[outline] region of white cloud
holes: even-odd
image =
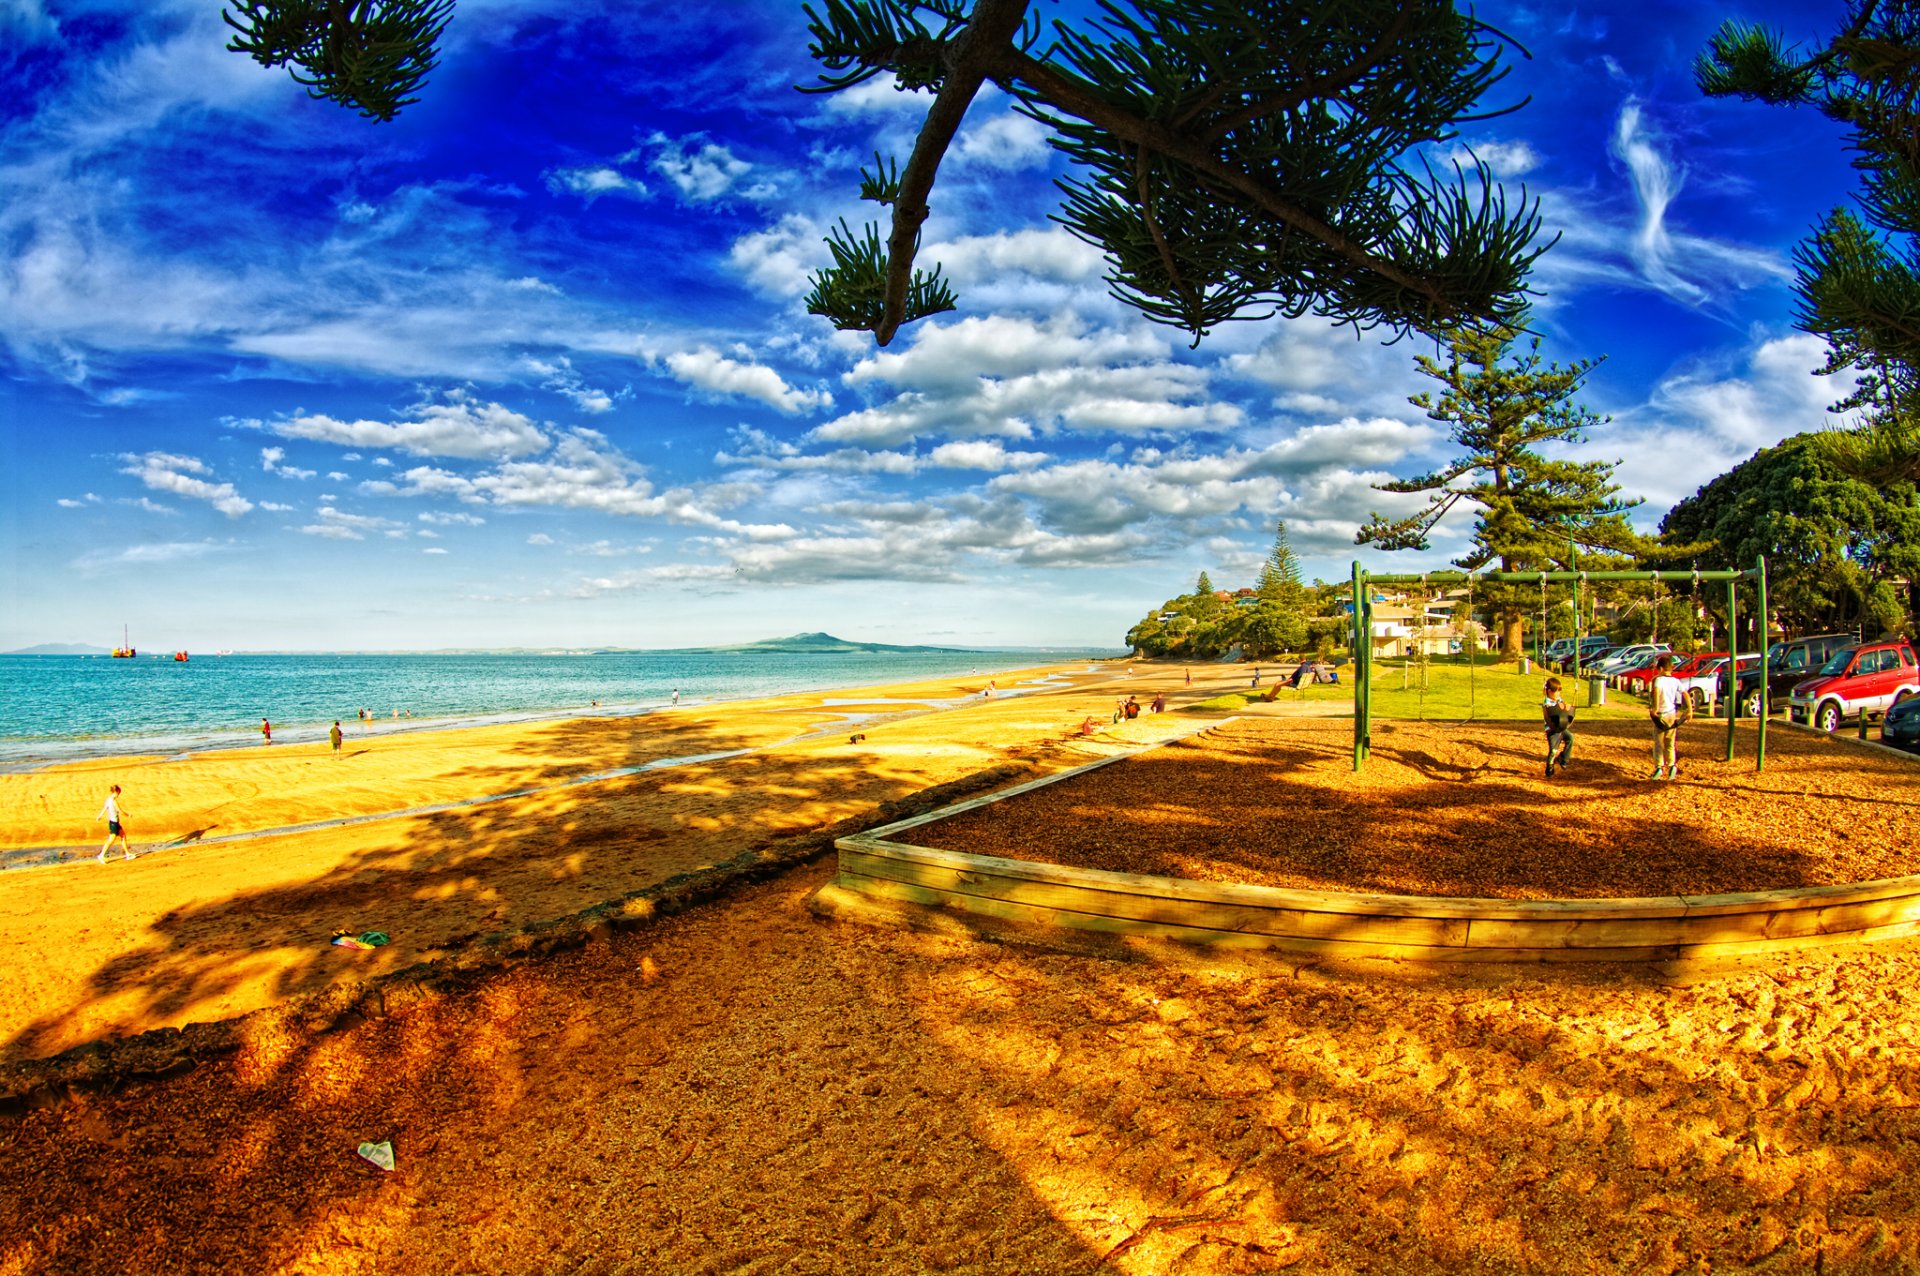
[[[225,549],[221,543],[207,540],[195,542],[167,542],[126,546],[117,549],[92,551],[73,561],[74,570],[83,575],[91,575],[116,567],[143,567],[197,558]]]
[[[728,256],[729,264],[753,286],[763,292],[782,297],[799,297],[810,291],[809,275],[829,262],[822,228],[810,218],[790,212],[771,228],[743,236],[734,242]]]
[[[663,361],[675,378],[697,389],[715,394],[748,398],[765,403],[784,413],[793,414],[831,405],[833,396],[824,391],[804,391],[793,388],[771,368],[730,359],[711,347],[703,346],[695,350],[668,354]]]
[[[533,533],[528,536],[526,543],[530,545],[549,546],[555,543],[552,537],[544,533]]]
[[[273,421],[254,421],[245,423],[282,436],[355,447],[395,449],[415,456],[441,456],[473,459],[524,455],[545,449],[549,438],[522,414],[495,403],[479,403],[458,390],[444,403],[426,403],[416,406],[408,417],[391,421],[344,421],[322,414],[301,415]]]
[[[1580,456],[1621,462],[1615,476],[1629,495],[1647,498],[1638,520],[1650,528],[1675,503],[1763,448],[1771,447],[1796,434],[1828,427],[1837,421],[1826,407],[1852,390],[1853,378],[1811,375],[1826,360],[1827,347],[1819,338],[1804,333],[1760,339],[1744,353],[1743,364],[1689,364],[1658,382],[1645,405],[1617,415],[1615,422],[1578,450]]]
[[[1541,163],[1541,158],[1525,139],[1500,140],[1488,139],[1453,146],[1442,156],[1443,160],[1450,164],[1456,163],[1470,172],[1476,158],[1487,166],[1497,178],[1513,178],[1525,175]]]
[[[240,495],[231,483],[213,481],[199,476],[211,474],[210,467],[196,458],[160,452],[149,452],[141,454],[122,454],[121,459],[127,463],[120,472],[134,476],[151,489],[205,502],[230,518],[237,518],[254,508],[253,503]]]
[[[726,147],[706,141],[698,135],[676,140],[656,131],[648,140],[655,153],[649,167],[673,184],[684,202],[712,203],[729,194],[743,178],[753,171],[753,165],[737,157]],[[739,192],[751,198],[763,198],[773,193],[773,186],[763,182]]]
[[[975,165],[1002,171],[1013,171],[1044,166],[1048,161],[1051,148],[1047,144],[1049,129],[1029,117],[1009,112],[989,119],[978,125],[969,123],[963,128],[952,151],[953,157],[964,165]]]
[[[838,114],[907,116],[925,113],[933,99],[933,94],[924,90],[903,91],[892,73],[882,73],[851,88],[828,95],[824,98],[826,110]]]
[[[1077,318],[1064,316],[1042,324],[1014,316],[987,316],[919,327],[906,351],[871,354],[845,375],[850,385],[884,385],[888,396],[878,405],[846,414],[812,431],[815,439],[872,446],[896,445],[922,435],[1031,437],[1038,432],[1057,430],[1123,432],[1221,430],[1242,420],[1238,406],[1205,398],[1208,375],[1203,368],[1165,360],[1165,338],[1139,328],[1086,330]]]
[[[964,236],[930,245],[921,254],[927,261],[936,261],[959,286],[975,286],[1003,274],[1018,272],[1067,283],[1089,283],[1101,280],[1106,265],[1102,252],[1061,228],[1045,229],[1030,228],[981,236]]]
[[[391,538],[407,534],[401,525],[389,519],[373,516],[351,514],[326,504],[315,510],[320,522],[298,528],[302,533],[323,538],[346,540],[363,540],[368,532],[379,532]]]
[[[93,493],[87,492],[80,499],[64,498],[57,498],[56,503],[61,508],[75,509],[102,503],[102,498]]]
[[[546,176],[546,186],[555,194],[570,193],[579,195],[590,203],[603,196],[616,195],[632,198],[646,198],[650,192],[644,182],[626,175],[611,167],[600,165],[551,170]]]
[[[484,525],[486,521],[483,517],[465,512],[443,512],[430,511],[417,514],[418,521],[431,525],[442,526],[477,526]]]
[[[445,548],[435,546],[422,549],[422,554],[437,555],[447,555],[450,551]]]
[[[942,444],[931,451],[927,459],[930,465],[951,468],[996,471],[1015,469],[1028,469],[1046,462],[1049,458],[1048,454],[1040,452],[1008,452],[998,439],[980,439]]]
[[[1794,272],[1779,252],[1693,234],[1669,220],[1669,211],[1684,189],[1686,171],[1672,156],[1670,142],[1653,127],[1641,102],[1629,97],[1622,106],[1608,148],[1626,172],[1634,212],[1622,213],[1620,202],[1577,190],[1547,190],[1540,193],[1547,231],[1560,234],[1560,242],[1535,265],[1535,285],[1542,290],[1544,307],[1566,303],[1568,295],[1587,283],[1652,290],[1686,306],[1726,308],[1737,291],[1791,280]]]

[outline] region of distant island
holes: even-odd
[[[736,645],[672,649],[678,651],[724,652],[728,653],[809,654],[936,652],[971,652],[979,649],[920,645],[896,645],[850,641],[822,632],[814,632]]]
[[[112,653],[108,648],[76,643],[48,643],[4,653],[10,655],[108,656]]]

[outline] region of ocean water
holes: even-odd
[[[870,686],[977,672],[982,680],[1002,671],[1112,657],[1113,651],[1047,650],[826,652],[676,651],[567,655],[264,655],[196,656],[186,663],[146,657],[0,656],[0,765],[10,769],[97,756],[176,752],[259,744],[261,718],[272,720],[274,743],[322,740],[335,719],[352,724],[363,707],[381,732],[580,715],[628,715],[660,709],[678,688],[682,705],[751,698],[792,692]]]

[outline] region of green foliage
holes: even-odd
[[[1478,507],[1471,549],[1454,563],[1471,572],[1497,561],[1500,571],[1570,570],[1576,546],[1587,568],[1602,566],[1593,556],[1635,554],[1648,545],[1628,524],[1626,513],[1641,502],[1619,498],[1611,462],[1550,460],[1537,450],[1542,444],[1584,442],[1586,429],[1607,422],[1572,399],[1599,360],[1581,361],[1567,367],[1543,363],[1536,338],[1524,355],[1509,357],[1514,331],[1457,335],[1446,365],[1424,355],[1415,357],[1420,371],[1441,384],[1440,394],[1423,393],[1410,399],[1433,420],[1447,425],[1462,454],[1442,470],[1375,486],[1393,493],[1431,493],[1424,509],[1396,520],[1374,513],[1355,539],[1388,550],[1428,548],[1432,527],[1458,504]],[[1480,602],[1500,617],[1503,653],[1518,655],[1525,616],[1537,608],[1538,598],[1523,586],[1486,585]]]
[[[1261,568],[1262,589],[1251,607],[1244,596],[1222,604],[1206,571],[1200,572],[1193,592],[1170,599],[1128,630],[1125,644],[1147,656],[1215,660],[1238,646],[1247,659],[1268,660],[1313,648],[1325,657],[1344,642],[1349,622],[1338,610],[1345,597],[1345,585],[1300,586],[1282,523],[1277,529],[1275,549]]]
[[[413,95],[438,63],[437,43],[453,13],[454,0],[236,0],[233,13],[223,10],[224,21],[238,33],[226,48],[246,54],[266,68],[292,64],[291,78],[306,87],[310,96],[354,108],[367,118],[389,122],[402,107],[419,100]]]
[[[1441,175],[1405,164],[1421,147],[1449,139],[1503,75],[1500,35],[1447,0],[1133,0],[1102,4],[1091,18],[1041,23],[1020,0],[823,0],[806,8],[822,92],[839,91],[890,71],[903,87],[935,91],[910,157],[889,190],[894,218],[882,259],[881,314],[873,318],[871,278],[837,264],[815,278],[816,309],[844,328],[870,328],[881,346],[923,311],[914,305],[914,260],[937,171],[971,101],[988,82],[1010,95],[1022,112],[1051,129],[1054,146],[1073,162],[1057,220],[1106,254],[1113,294],[1151,318],[1201,336],[1228,319],[1310,314],[1399,333],[1519,320],[1539,226],[1536,207],[1512,209],[1483,164]]]
[[[1802,434],[1756,454],[1676,505],[1660,525],[1669,538],[1714,541],[1724,559],[1745,564],[1764,554],[1768,562],[1770,608],[1790,632],[1841,630],[1860,627],[1911,631],[1912,615],[1920,603],[1920,513],[1911,481],[1877,486],[1849,477],[1832,464],[1816,434]],[[1893,591],[1907,581],[1904,606]],[[1719,605],[1713,591],[1707,591],[1708,606]],[[1905,617],[1879,614],[1888,607]]]
[[[1849,0],[1841,27],[1829,41],[1804,57],[1778,33],[1735,21],[1724,24],[1695,63],[1696,83],[1708,96],[1735,97],[1781,106],[1813,108],[1845,126],[1861,185],[1854,198],[1860,214],[1835,208],[1795,251],[1800,328],[1828,340],[1831,353],[1822,373],[1856,372],[1856,391],[1835,405],[1836,410],[1860,408],[1867,419],[1855,430],[1833,432],[1820,443],[1844,472],[1868,481],[1920,481],[1920,109],[1920,7],[1908,0]]]

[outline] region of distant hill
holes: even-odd
[[[64,643],[48,643],[4,653],[8,655],[20,655],[107,656],[111,654],[110,649],[82,644]]]
[[[722,652],[785,654],[819,653],[824,654],[850,653],[925,652],[968,652],[976,649],[917,645],[895,645],[849,641],[819,631],[737,645],[695,649]]]

